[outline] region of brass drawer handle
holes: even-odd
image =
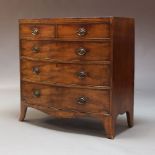
[[[85,79],[83,78],[87,77],[87,72],[83,71],[79,71],[81,72],[77,72],[76,75],[81,79]]]
[[[33,95],[36,97],[40,97],[41,94],[39,89],[37,89],[33,91]]]
[[[79,30],[77,31],[77,35],[81,37],[86,35],[87,34],[87,30],[83,27],[79,28]]]
[[[82,105],[86,104],[88,101],[89,100],[88,97],[83,96],[79,96],[81,97],[77,98],[76,102],[78,103],[76,104]]]
[[[38,53],[40,50],[41,49],[37,46],[33,46],[32,49],[32,50],[34,53]]]
[[[84,56],[87,52],[87,50],[85,48],[81,47],[80,48],[76,50],[76,53],[80,56]]]
[[[32,29],[32,35],[34,35],[34,36],[39,34],[39,29],[35,27]]]
[[[33,67],[32,70],[33,73],[38,74],[40,73],[40,71],[39,67]]]

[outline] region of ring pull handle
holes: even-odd
[[[80,56],[84,56],[87,52],[87,50],[85,48],[81,47],[80,48],[76,50],[76,53]]]
[[[32,50],[34,53],[38,53],[40,50],[41,49],[37,46],[33,46],[32,49]]]
[[[39,29],[36,27],[35,26],[32,30],[32,35],[36,36],[37,35],[39,34]]]
[[[40,71],[39,67],[33,67],[32,70],[32,72],[38,75],[40,72]]]
[[[77,35],[81,37],[86,35],[87,34],[87,30],[83,27],[82,27],[78,29],[77,34]]]
[[[33,95],[36,97],[40,97],[41,94],[39,89],[36,89],[33,91]]]
[[[76,104],[82,105],[86,104],[88,101],[89,100],[88,97],[83,96],[79,96],[81,97],[77,98],[76,102],[78,103]]]
[[[77,78],[78,77],[81,79],[85,79],[83,78],[87,77],[87,72],[83,71],[78,72],[75,74],[77,74]]]

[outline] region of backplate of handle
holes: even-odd
[[[32,33],[31,31],[32,35],[34,35],[34,36],[39,34],[39,29],[37,27],[33,27],[35,28],[32,28]]]
[[[40,97],[41,94],[39,89],[36,89],[33,91],[33,95],[36,97]]]
[[[81,47],[76,50],[77,55],[82,56],[84,56],[87,52],[87,50],[85,48]]]
[[[32,48],[32,50],[34,53],[38,53],[40,50],[38,46],[34,45]]]
[[[77,35],[81,37],[86,35],[87,34],[87,30],[83,27],[79,28],[77,31]]]
[[[33,73],[38,74],[40,73],[40,71],[39,67],[33,67],[32,70]]]
[[[87,72],[84,71],[80,71],[76,73],[77,77],[81,78],[79,79],[85,79],[83,78],[87,77]]]
[[[82,105],[87,103],[89,99],[87,98],[89,97],[81,96],[79,97],[78,97],[76,101],[78,105],[79,104]]]

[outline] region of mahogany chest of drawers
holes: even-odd
[[[20,120],[23,121],[28,107],[35,108],[55,117],[66,118],[83,117],[88,116],[100,119],[108,138],[114,138],[115,133],[116,119],[119,113],[120,114],[126,113],[127,117],[128,126],[133,127],[133,114],[134,92],[134,19],[130,18],[112,17],[104,17],[102,18],[81,18],[35,19],[23,19],[19,20],[20,44],[20,64],[21,86],[21,109]]]

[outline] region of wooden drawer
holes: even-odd
[[[59,109],[69,110],[73,110],[83,112],[98,112],[109,111],[109,102],[110,95],[109,90],[101,90],[85,89],[71,88],[59,87],[55,87],[44,85],[28,83],[29,82],[23,82],[22,85],[22,91],[21,89],[22,96],[22,100],[23,100],[28,104],[32,104],[40,106],[53,107]]]
[[[106,23],[94,23],[90,24],[66,24],[58,25],[58,38],[74,38],[79,39],[83,38],[92,39],[90,38],[94,39],[109,38],[110,36],[110,25]]]
[[[55,36],[55,27],[54,25],[38,24],[37,25],[31,24],[24,24],[20,25],[20,38],[25,39],[23,38],[30,39],[36,39],[34,40],[47,39],[54,38]]]
[[[111,60],[111,52],[110,42],[65,42],[67,41],[63,42],[43,41],[32,41],[22,40],[21,43],[21,55],[23,56],[35,58],[40,59],[50,59],[66,61],[98,61]]]
[[[110,65],[102,65],[82,64],[84,65],[78,64],[74,64],[64,63],[66,64],[60,63],[54,63],[46,62],[32,61],[22,60],[21,65],[22,78],[27,79],[38,82],[56,83],[69,84],[73,84],[85,86],[87,85],[102,86],[109,86],[110,84]]]

